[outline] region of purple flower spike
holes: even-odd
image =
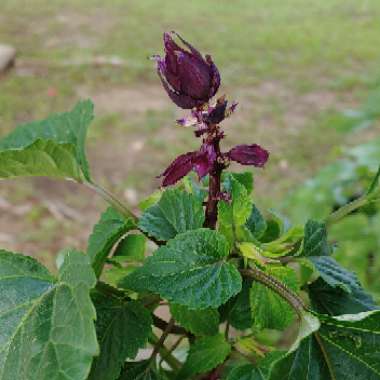
[[[253,165],[257,167],[263,167],[267,161],[269,157],[269,152],[256,144],[250,145],[238,145],[231,149],[227,154],[230,159],[239,163],[243,165]]]
[[[174,32],[170,33],[164,33],[164,37],[165,57],[156,56],[152,57],[156,60],[158,74],[166,91],[173,102],[178,106],[185,109],[190,109],[201,105],[208,102],[210,98],[214,96],[220,85],[220,75],[210,56],[206,56],[206,59],[191,45]],[[172,35],[176,35],[187,49],[182,48],[173,40]]]

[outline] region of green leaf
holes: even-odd
[[[248,194],[251,194],[253,190],[253,174],[250,172],[243,172],[241,173],[223,173],[223,189],[226,191],[231,191],[232,189],[232,182],[231,180],[233,179],[237,181],[244,186],[247,191]]]
[[[351,287],[351,294],[344,291],[339,287],[332,287],[320,278],[309,286],[309,295],[312,302],[313,309],[319,312],[334,315],[338,315],[352,313],[358,313],[364,311],[374,310],[379,308],[375,303],[371,295],[364,290],[358,282],[354,287]]]
[[[0,178],[8,178],[22,176],[46,176],[62,178],[71,178],[79,182],[90,181],[89,169],[85,154],[85,142],[88,126],[93,118],[93,105],[91,101],[87,100],[78,103],[72,111],[54,115],[42,121],[33,122],[21,125],[0,141]]]
[[[288,228],[280,237],[270,242],[264,243],[260,246],[263,249],[266,256],[276,258],[281,256],[290,255],[298,250],[301,244],[301,240],[304,234],[304,229],[300,226],[295,226]]]
[[[189,354],[178,376],[179,379],[185,379],[191,376],[209,371],[216,367],[224,361],[231,352],[231,347],[222,334],[217,334],[219,335],[203,337],[196,340],[194,344],[191,345]]]
[[[305,234],[303,244],[303,248],[302,253],[299,255],[308,257],[313,256],[328,256],[332,253],[331,248],[327,240],[327,232],[325,224],[313,220],[309,220],[305,226]]]
[[[162,195],[163,191],[160,189],[155,191],[147,197],[140,201],[138,205],[140,210],[143,211],[144,211],[159,201]]]
[[[202,202],[195,196],[184,191],[174,188],[165,191],[158,202],[158,203],[150,207],[145,211],[140,219],[139,228],[149,235],[161,241],[167,241],[175,237],[177,234],[202,227],[204,222],[204,214]]]
[[[297,349],[289,352],[285,357],[274,364],[271,371],[270,380],[276,380],[280,379],[287,380],[299,379],[312,380],[347,380],[347,376],[356,380],[380,380],[380,312],[374,311],[350,315],[344,315],[336,318],[319,315],[322,323],[319,331],[303,339]]]
[[[145,236],[140,234],[129,234],[119,242],[116,249],[114,254],[114,258],[118,258],[128,260],[143,261],[144,259],[146,244],[146,240],[147,240]]]
[[[200,310],[190,310],[188,307],[176,304],[170,304],[170,310],[171,314],[176,321],[187,330],[196,335],[214,335],[218,333],[219,327],[219,314],[217,310],[211,308]]]
[[[331,257],[321,256],[323,257],[311,257],[310,259],[313,263],[318,271],[322,280],[326,283],[333,288],[340,288],[346,293],[350,294],[352,290],[351,289],[355,287],[358,282],[356,276],[352,273],[343,268]]]
[[[283,356],[283,352],[275,351],[268,354],[254,366],[252,363],[244,363],[240,364],[233,368],[228,374],[225,380],[267,380],[270,370],[272,363],[279,360]]]
[[[132,362],[127,364],[126,370],[119,380],[160,380],[153,365],[149,360],[145,360],[138,362]]]
[[[110,298],[96,293],[93,298],[97,314],[96,330],[100,346],[100,355],[95,360],[88,380],[113,380],[117,379],[127,358],[134,359],[139,349],[145,346],[151,331],[152,320],[149,311],[135,301],[130,301],[126,302],[119,300]]]
[[[268,243],[278,239],[289,230],[291,226],[289,221],[286,217],[274,210],[268,210],[269,214],[269,218],[266,221],[266,229],[263,235],[260,237],[260,241],[264,243]]]
[[[309,285],[309,294],[314,309],[319,312],[334,315],[354,313],[378,309],[371,295],[365,292],[354,273],[350,272],[343,268],[331,257],[327,257],[313,260],[321,275],[316,281]]]
[[[98,349],[94,324],[95,311],[88,292],[95,285],[96,279],[89,262],[88,257],[76,251],[68,252],[60,269],[58,280],[54,279],[44,267],[29,257],[4,251],[0,251],[0,366],[0,380],[21,380],[34,379],[43,380],[60,379],[83,380],[87,379],[93,356],[97,355]]]
[[[241,292],[236,296],[228,301],[228,303],[222,306],[222,315],[224,314],[230,324],[235,328],[240,330],[244,330],[249,328],[253,325],[252,313],[250,303],[250,289],[252,285],[252,281],[248,279],[243,279],[242,288]]]
[[[124,234],[135,227],[134,223],[131,219],[127,219],[124,217],[113,208],[109,207],[101,216],[99,222],[94,227],[88,243],[87,254],[89,256],[94,269],[97,276],[99,276],[108,255],[115,244]]]
[[[224,237],[215,231],[207,229],[199,229],[180,234],[174,239],[169,241],[167,245],[160,248],[150,257],[146,259],[144,265],[121,281],[120,286],[137,291],[149,291],[157,293],[171,302],[187,306],[192,309],[216,308],[240,291],[241,287],[241,276],[234,266],[226,262],[229,252],[228,244]]]
[[[267,227],[267,224],[264,218],[258,208],[254,205],[253,206],[252,211],[250,216],[247,221],[246,225],[254,237],[254,238],[259,239],[263,236]]]
[[[237,240],[237,236],[236,236],[238,228],[244,226],[251,214],[252,208],[252,202],[246,189],[242,184],[232,177],[230,179],[231,187],[230,191],[232,196],[232,201],[228,202],[222,201],[218,203],[218,216],[219,230],[227,239],[232,246],[235,240]]]
[[[254,326],[260,329],[266,328],[277,329],[281,330],[287,327],[293,320],[294,316],[294,312],[287,302],[276,293],[262,284],[254,281],[250,291],[250,301]],[[288,267],[276,266],[267,267],[268,274],[269,274],[277,278],[293,291],[297,291],[299,287],[298,283],[297,276],[294,270]]]

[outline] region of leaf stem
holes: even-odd
[[[115,196],[110,192],[99,185],[93,182],[84,182],[88,187],[93,190],[99,195],[116,210],[120,212],[125,218],[130,219],[136,224],[136,228],[149,239],[159,246],[165,244],[165,242],[159,241],[153,237],[149,235],[137,227],[138,221],[138,216],[136,215],[126,206]]]
[[[154,349],[152,354],[151,356],[151,360],[152,360],[159,352],[161,357],[165,358],[165,362],[175,371],[176,371],[180,370],[181,364],[171,353],[163,344],[166,337],[164,334],[159,338],[157,337],[153,334],[152,333],[150,339],[149,337],[149,341],[153,346],[154,344]],[[153,356],[154,353],[154,357]]]
[[[154,360],[160,349],[163,345],[166,339],[174,326],[174,320],[175,319],[171,318],[168,323],[166,327],[161,336],[155,345],[152,353],[150,359],[152,361]]]
[[[185,336],[181,335],[170,348],[168,351],[168,354],[172,355],[172,354],[180,344],[185,337]],[[160,365],[166,359],[167,355],[161,355]]]
[[[367,194],[365,194],[353,201],[343,206],[336,211],[329,215],[326,220],[326,226],[330,226],[335,223],[339,221],[343,218],[357,209],[362,207],[367,204],[369,200]]]
[[[303,300],[299,296],[280,281],[274,277],[257,268],[251,268],[249,269],[241,269],[240,271],[243,276],[252,278],[252,279],[261,283],[275,292],[289,304],[295,311],[301,320],[304,311],[308,309],[307,308]]]
[[[99,195],[108,203],[118,211],[124,216],[127,218],[132,219],[136,224],[138,220],[138,217],[130,210],[118,199],[111,193],[110,192],[99,185],[93,182],[86,182],[86,184],[89,188],[93,190]]]
[[[152,316],[154,326],[158,328],[163,331],[165,331],[168,327],[168,322],[167,322],[154,314]],[[170,331],[171,334],[187,336],[188,335],[187,331],[183,328],[179,326],[173,324]]]

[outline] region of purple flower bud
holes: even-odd
[[[207,55],[204,59],[201,54],[191,45],[174,32],[170,33],[164,33],[164,37],[165,57],[156,56],[152,57],[157,61],[157,70],[164,87],[172,101],[178,106],[185,109],[189,109],[200,106],[208,101],[214,96],[218,89],[220,84],[220,76],[218,70],[212,61],[211,57]],[[187,49],[179,47],[172,37],[172,34],[176,35]]]
[[[263,167],[267,161],[269,157],[269,152],[256,144],[250,145],[238,145],[231,149],[227,154],[230,159],[239,163],[243,165],[253,165],[257,167]]]

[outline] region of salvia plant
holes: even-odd
[[[226,136],[220,124],[236,110],[237,103],[228,103],[224,95],[213,101],[220,84],[220,74],[210,56],[203,56],[192,46],[175,33],[164,33],[165,57],[153,56],[159,77],[171,100],[190,113],[178,124],[190,128],[199,140],[199,149],[179,156],[161,173],[162,187],[140,203],[139,216],[93,180],[85,154],[86,130],[94,116],[91,101],[81,101],[69,112],[53,115],[45,120],[21,125],[0,141],[0,179],[29,176],[46,176],[73,180],[91,188],[110,204],[94,227],[85,253],[72,249],[62,250],[58,273],[53,274],[31,257],[0,250],[0,380],[146,380],[150,379],[303,380],[380,380],[380,311],[370,295],[363,289],[356,276],[339,265],[334,258],[334,247],[328,239],[328,229],[359,208],[379,200],[379,171],[364,194],[320,220],[310,220],[303,226],[294,225],[273,211],[262,213],[252,200],[253,182],[252,172],[233,173],[227,170],[232,162],[260,168],[267,163],[270,154],[256,143],[239,145],[227,151],[222,151],[221,142]]]

